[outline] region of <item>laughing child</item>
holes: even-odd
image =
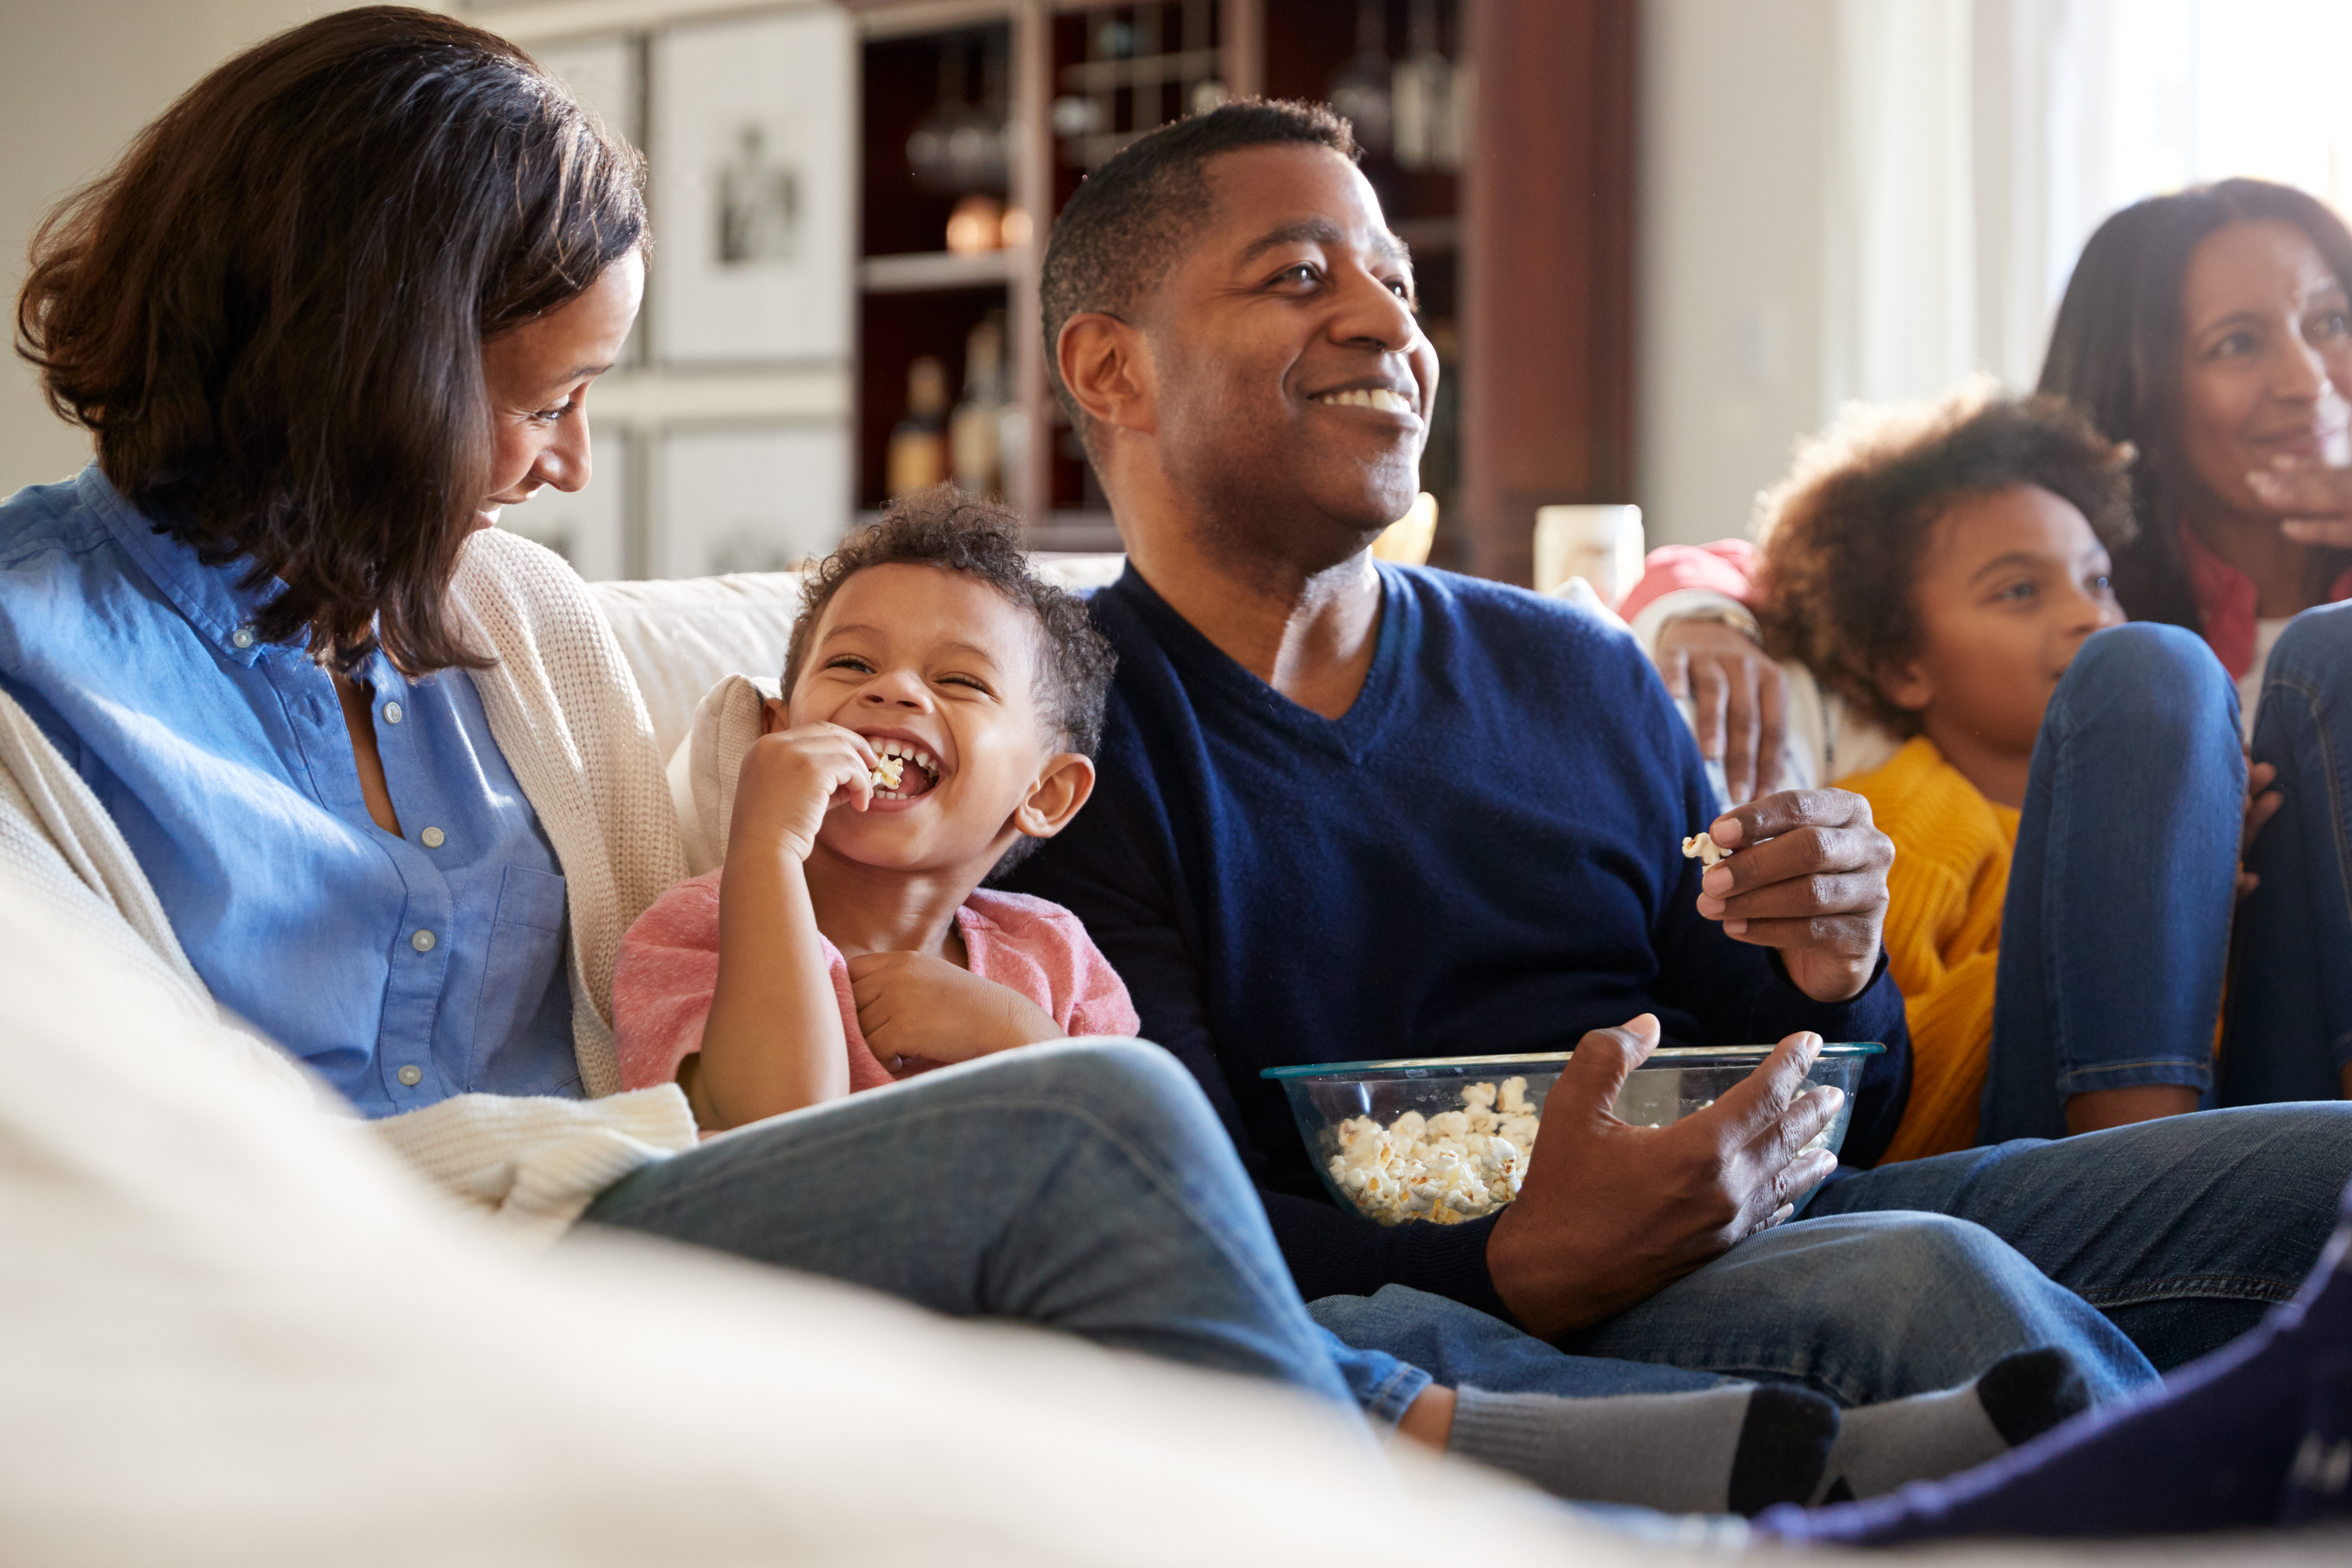
[[[1123,985],[1072,914],[1045,900],[980,886],[1069,821],[1087,798],[1114,657],[1078,601],[1030,571],[1011,514],[942,489],[911,499],[826,560],[808,577],[777,698],[767,699],[736,785],[723,868],[669,889],[626,933],[614,978],[614,1004],[622,1073],[629,1088],[677,1080],[704,1130],[720,1130],[879,1086],[918,1070],[1067,1035],[1134,1034],[1139,1023]]]
[[[1906,1005],[1916,1076],[1890,1162],[2022,1136],[2052,1137],[2193,1110],[2209,1087],[2242,842],[2277,803],[2261,769],[2249,790],[2233,686],[2206,647],[2185,628],[2125,621],[2109,582],[2109,551],[2134,532],[2127,470],[2133,457],[2055,399],[2005,399],[1977,386],[1926,409],[1854,413],[1801,456],[1795,473],[1764,501],[1759,611],[1768,653],[1798,664],[1850,707],[1906,740],[1890,762],[1838,782],[1864,796],[1897,848],[1884,942]]]

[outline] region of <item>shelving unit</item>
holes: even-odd
[[[908,369],[919,354],[940,359],[953,387],[963,382],[963,336],[990,311],[1003,310],[1008,328],[1010,397],[1027,430],[1026,451],[1006,475],[1005,498],[1028,518],[1040,548],[1113,548],[1117,535],[1076,442],[1051,395],[1035,308],[1042,237],[1085,174],[1144,131],[1228,98],[1259,92],[1321,100],[1370,27],[1388,54],[1402,55],[1417,27],[1431,46],[1458,51],[1458,0],[1184,0],[1113,5],[1053,0],[847,0],[864,37],[863,255],[857,414],[861,508],[881,505],[890,431],[906,407]],[[961,89],[956,58],[993,56],[1003,60],[1002,110],[1007,151],[1003,183],[972,187],[1028,216],[1032,240],[979,255],[957,256],[942,248],[954,195],[925,187],[912,170],[908,140]],[[1441,345],[1454,345],[1453,259],[1461,226],[1451,173],[1406,172],[1383,153],[1364,165],[1419,260],[1429,330]],[[1456,487],[1451,425],[1442,422],[1425,479],[1448,504]]]
[[[1369,150],[1361,166],[1415,259],[1425,329],[1438,347],[1444,374],[1422,479],[1441,501],[1434,563],[1507,580],[1529,580],[1533,511],[1544,503],[1630,500],[1633,469],[1633,195],[1637,0],[473,0],[468,13],[534,48],[563,53],[593,100],[593,79],[625,81],[603,106],[610,122],[645,135],[651,92],[644,68],[674,37],[719,22],[835,8],[853,35],[858,93],[848,130],[827,132],[854,174],[854,237],[826,241],[851,268],[845,345],[812,358],[709,365],[638,353],[599,384],[599,437],[628,501],[617,507],[611,486],[586,500],[626,517],[595,523],[631,573],[696,569],[681,541],[703,520],[670,514],[708,501],[663,489],[667,451],[681,432],[824,427],[835,433],[829,456],[795,455],[781,489],[852,520],[883,502],[890,433],[907,407],[908,367],[921,355],[941,362],[951,399],[964,382],[965,342],[976,324],[1002,311],[1008,435],[1022,447],[998,485],[1044,549],[1107,549],[1117,542],[1098,490],[1049,393],[1035,287],[1044,235],[1087,171],[1130,138],[1223,92],[1329,100],[1357,121]],[[908,141],[924,126],[1003,133],[967,183],[917,180]],[[960,197],[983,195],[1022,214],[1001,247],[958,254],[945,243]],[[1440,69],[1454,113],[1450,151],[1433,151],[1425,96],[1401,64]],[[675,176],[652,194],[670,268],[684,255]],[[765,481],[746,456],[746,486]]]

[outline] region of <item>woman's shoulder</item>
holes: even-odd
[[[143,663],[134,649],[152,650],[132,632],[184,617],[202,638],[228,653],[228,639],[241,623],[235,564],[207,568],[187,546],[165,536],[107,485],[93,465],[70,480],[23,488],[0,503],[0,669],[36,684],[119,686],[177,674],[186,651],[168,637],[153,646],[166,650]]]
[[[597,616],[593,600],[577,572],[557,552],[505,529],[491,527],[479,530],[467,539],[452,587],[461,596],[486,605],[495,604],[502,613],[537,629],[572,615]]]
[[[86,494],[79,477],[51,483],[24,486],[0,503],[0,572],[16,573],[37,568],[43,558],[79,554],[110,542],[113,537],[100,511]]]

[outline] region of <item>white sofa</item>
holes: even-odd
[[[1271,1389],[1132,1361],[1041,1332],[942,1321],[852,1289],[651,1243],[590,1237],[535,1254],[446,1209],[372,1138],[297,1105],[191,1035],[184,1017],[0,885],[0,1556],[13,1568],[134,1564],[544,1565],[856,1564],[1290,1564],[1395,1551],[1591,1568],[1667,1568],[1719,1552],[1627,1538],[1582,1521],[1526,1489],[1403,1455],[1392,1475],[1346,1417]],[[598,587],[670,741],[719,675],[780,665],[797,583],[770,576]],[[2194,1542],[2168,1551],[1972,1547],[1937,1554],[1941,1563],[2008,1566],[2188,1557],[2216,1565],[2340,1563],[2341,1539]]]

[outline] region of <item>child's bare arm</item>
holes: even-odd
[[[871,1051],[887,1065],[895,1058],[919,1058],[943,1062],[962,1060],[1036,1042],[1066,1037],[1053,1017],[1025,996],[939,957],[908,951],[857,955],[847,960],[861,1030]]]
[[[709,1130],[729,1127],[841,1097],[849,1090],[844,1031],[803,867],[828,809],[838,804],[863,810],[871,798],[873,753],[862,738],[835,725],[815,724],[763,736],[747,753],[739,783],[720,893],[719,968],[698,1067],[684,1081],[698,1121]]]

